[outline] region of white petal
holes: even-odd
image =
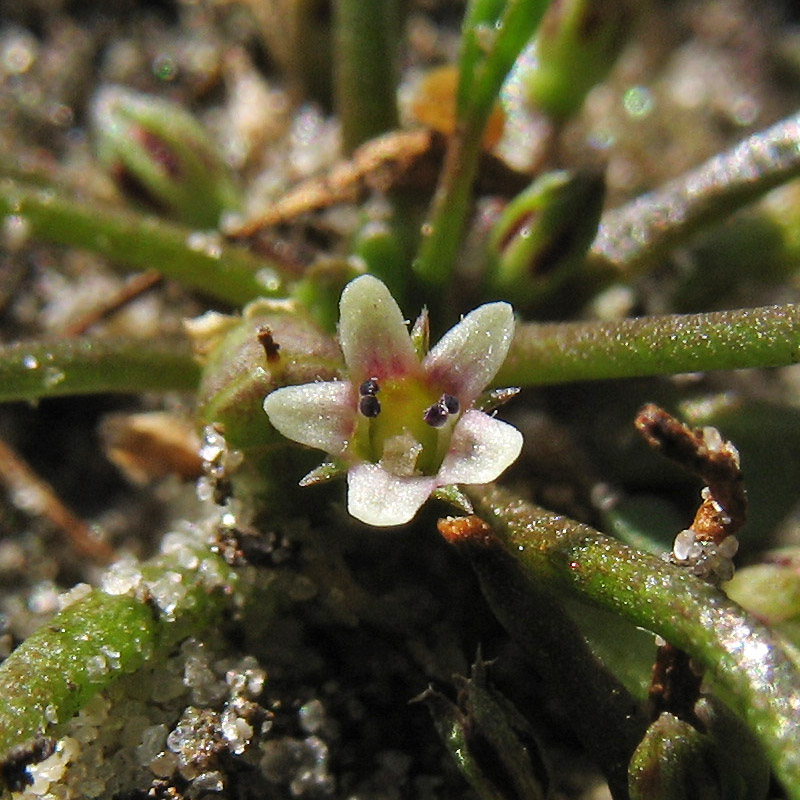
[[[419,370],[419,361],[414,351],[402,313],[386,286],[378,279],[369,275],[363,275],[350,282],[343,291],[340,302],[340,319],[339,330],[340,342],[351,380],[356,384],[369,377],[401,376]]]
[[[459,397],[463,404],[469,405],[490,382],[504,362],[513,337],[515,323],[512,308],[508,303],[498,302],[480,306],[467,315],[443,337],[429,353],[423,363],[424,371],[443,389]]]
[[[281,434],[294,441],[337,455],[342,452],[351,436],[355,421],[355,407],[356,401],[351,383],[346,381],[312,383],[280,388],[270,393],[264,400],[264,409],[271,423]]]
[[[491,417],[484,413],[473,409],[466,412],[456,425],[448,450],[436,479],[438,485],[446,485],[454,483],[475,484],[488,482],[494,480],[517,459],[522,448],[523,440],[522,434],[511,425]]]
[[[348,510],[350,514],[361,521],[374,526],[394,526],[410,522],[435,488],[436,479],[431,477],[403,478],[392,475],[376,464],[364,463],[350,469],[348,473]]]

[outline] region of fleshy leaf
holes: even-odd
[[[493,378],[505,360],[514,334],[514,319],[512,307],[504,301],[482,305],[468,314],[439,341],[424,360],[423,366],[427,374],[454,394],[466,405],[471,403]]]
[[[280,388],[270,393],[264,400],[264,409],[271,423],[281,434],[294,441],[337,455],[343,452],[351,436],[355,420],[355,401],[351,384],[344,381],[331,381],[305,384]]]
[[[409,522],[431,494],[436,485],[436,479],[432,477],[401,478],[392,475],[376,464],[364,463],[350,469],[348,473],[348,510],[351,515],[363,522],[377,526],[394,526]]]
[[[350,283],[343,291],[340,303],[340,321],[339,330],[341,347],[354,385],[370,377],[380,379],[386,376],[395,378],[419,371],[419,361],[414,351],[402,313],[386,286],[379,280],[369,275],[363,275]]]
[[[90,108],[93,117],[99,157],[124,188],[136,187],[136,199],[144,199],[160,210],[192,226],[203,229],[217,228],[221,213],[227,210],[237,210],[241,205],[240,195],[227,164],[206,132],[196,119],[178,104],[164,99],[134,92],[120,86],[106,86],[97,93]]]
[[[522,434],[512,426],[476,410],[468,410],[455,427],[448,452],[443,462],[437,477],[437,483],[444,485],[452,483],[479,484],[495,480],[519,455],[523,442]]]

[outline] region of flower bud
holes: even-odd
[[[481,800],[510,800],[517,798],[536,800],[547,796],[549,776],[542,759],[539,747],[527,722],[507,699],[486,685],[484,663],[479,660],[473,667],[471,679],[460,678],[458,704],[453,703],[440,693],[430,689],[418,698],[426,703],[433,718],[437,732],[458,766],[462,774]]]
[[[699,797],[708,798],[721,798],[719,791],[719,777],[714,766],[713,747],[708,738],[690,724],[665,711],[651,724],[633,756],[629,768],[631,799],[636,800],[693,800]]]
[[[201,424],[215,424],[222,427],[227,441],[234,448],[244,450],[270,444],[283,439],[269,426],[264,424],[263,398],[277,387],[338,377],[341,367],[341,353],[334,339],[325,335],[299,306],[288,302],[260,300],[247,305],[240,319],[211,312],[186,324],[204,368],[198,395],[198,418]]]
[[[766,796],[769,782],[769,767],[743,723],[718,702],[703,698],[697,705],[698,726],[703,730],[665,711],[650,726],[631,759],[629,770],[630,800],[696,800],[700,798],[753,798]]]
[[[534,107],[557,119],[564,119],[571,116],[580,108],[587,93],[595,84],[603,80],[616,60],[633,25],[633,12],[628,3],[617,0],[561,0],[551,4],[541,23],[536,40],[536,64],[524,78],[529,101]]]
[[[521,306],[529,305],[559,286],[580,264],[597,231],[604,195],[604,180],[598,173],[579,172],[574,174],[558,171],[542,175],[507,205],[495,226],[489,240],[489,265],[487,279],[489,292]]]
[[[109,86],[99,91],[92,102],[92,111],[98,155],[122,188],[137,199],[189,225],[204,228],[217,228],[221,213],[227,210],[237,210],[240,206],[240,195],[227,166],[203,127],[183,107],[166,100],[133,92],[119,86]]]

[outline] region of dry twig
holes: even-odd
[[[22,510],[28,513],[41,515],[66,534],[68,541],[77,553],[100,563],[108,563],[114,558],[114,552],[110,545],[96,537],[88,524],[76,516],[60,499],[49,484],[36,474],[21,456],[6,442],[0,439],[0,479],[8,488],[13,502]]]
[[[702,493],[702,502],[689,529],[678,533],[670,560],[691,567],[695,573],[713,583],[731,577],[733,569],[731,560],[736,551],[737,543],[733,534],[744,524],[747,504],[737,449],[729,442],[724,440],[717,429],[709,427],[694,431],[654,404],[647,404],[637,415],[635,425],[652,447],[699,477],[707,484]],[[659,646],[653,668],[649,693],[651,711],[654,720],[663,712],[669,712],[695,726],[701,727],[694,708],[700,696],[702,675],[692,664],[688,654],[667,642]]]
[[[99,322],[107,318],[162,282],[164,277],[157,271],[152,269],[133,275],[118,292],[95,308],[86,313],[65,328],[63,335],[72,337],[85,334],[92,327]]]

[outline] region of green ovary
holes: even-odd
[[[407,478],[415,474],[432,475],[437,472],[446,449],[442,447],[442,437],[449,441],[453,425],[450,421],[441,428],[433,428],[424,421],[423,416],[426,410],[440,399],[441,394],[418,379],[406,377],[401,379],[381,381],[378,397],[381,407],[380,415],[371,419],[360,416],[356,438],[357,453],[366,460],[375,463],[382,462],[382,466],[390,472]]]

